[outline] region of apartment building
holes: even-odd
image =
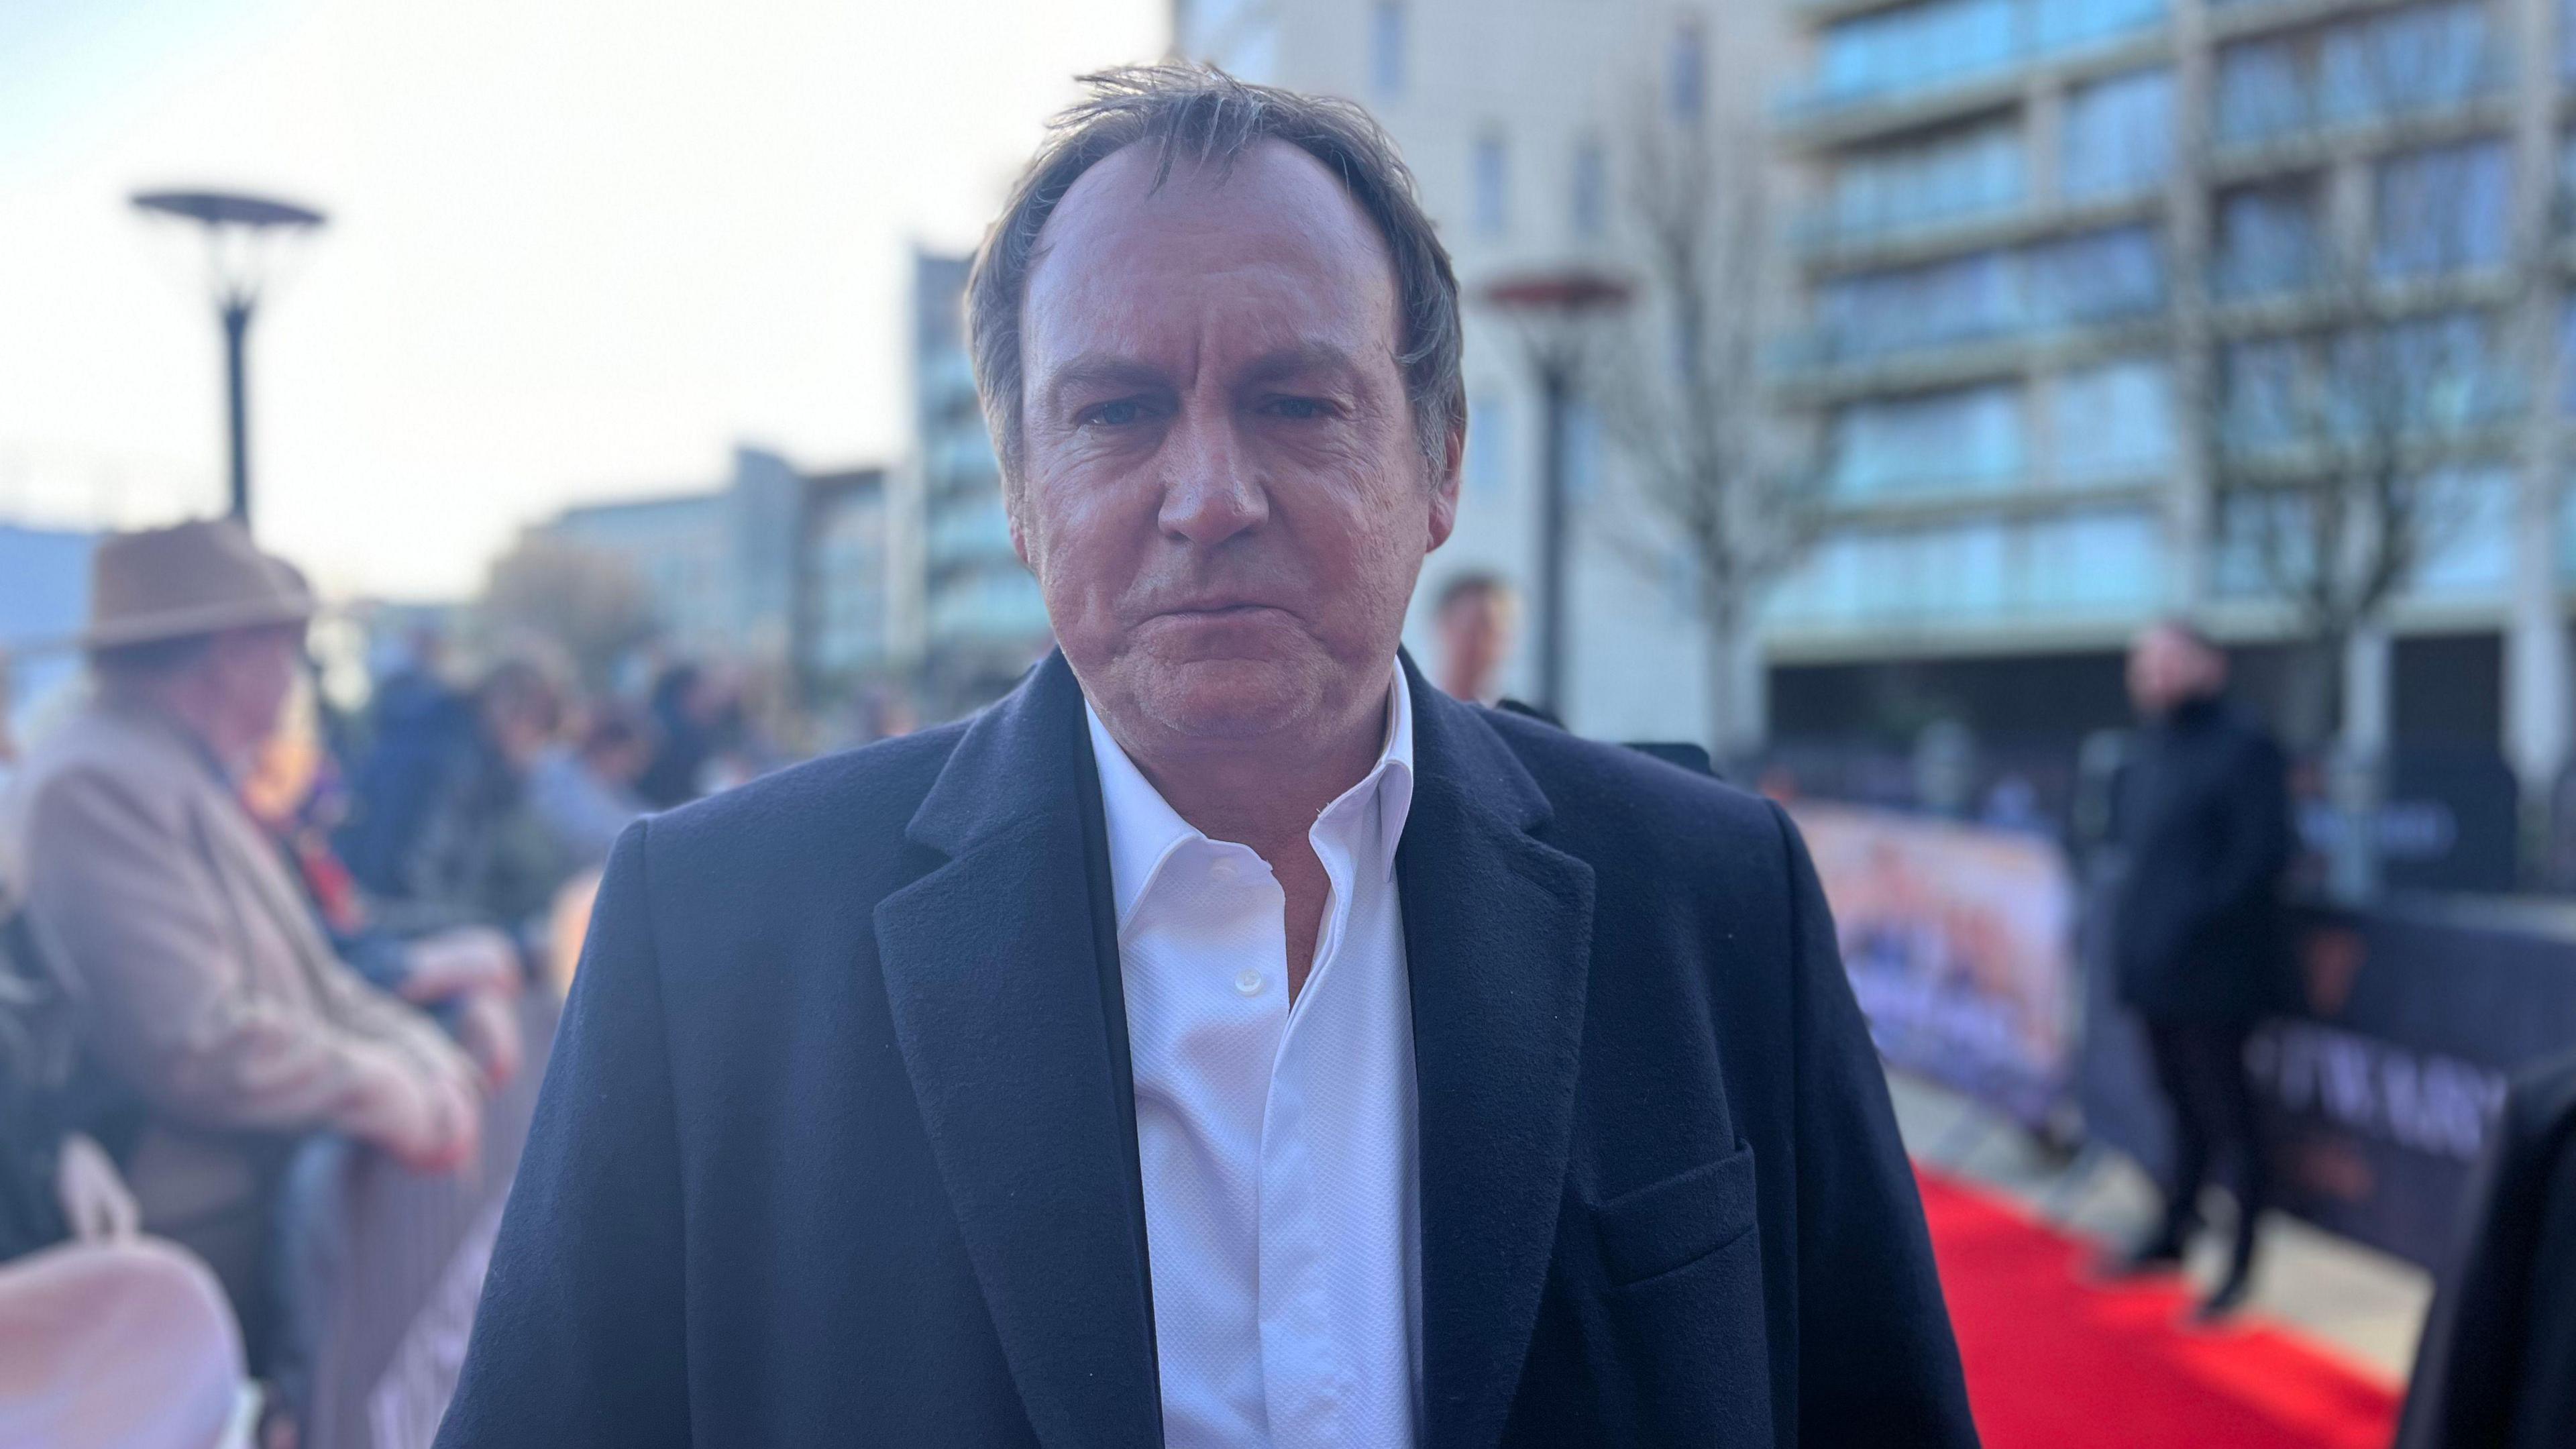
[[[1426,566],[1406,640],[1430,664],[1429,608],[1446,580],[1473,570],[1513,580],[1533,613],[1542,566],[1548,403],[1520,325],[1490,300],[1497,284],[1566,273],[1633,274],[1631,204],[1641,138],[1650,128],[1725,124],[1730,107],[1749,132],[1779,70],[1789,37],[1777,0],[1178,0],[1174,52],[1219,64],[1242,78],[1343,97],[1364,104],[1395,136],[1454,260],[1467,303],[1465,365],[1471,417],[1458,533]],[[1569,510],[1562,714],[1583,733],[1626,739],[1698,739],[1706,733],[1705,650],[1687,567],[1620,485],[1622,461],[1596,404],[1578,397],[1560,421]],[[1507,690],[1526,698],[1538,692],[1535,619],[1504,679]]]
[[[2453,745],[2503,750],[2534,796],[2556,780],[2568,756],[2566,591],[2576,558],[2559,445],[2567,417],[2566,198],[2576,164],[2562,92],[2576,71],[2576,29],[2562,0],[1798,0],[1802,79],[1774,104],[1777,145],[1802,176],[1802,210],[1789,233],[1807,318],[1779,355],[1782,402],[1827,430],[1833,526],[1769,610],[1775,730],[1795,736],[1901,724],[1929,706],[1996,734],[2077,729],[2121,717],[2117,651],[2126,633],[2163,610],[2189,610],[2239,646],[2253,689],[2277,691],[2297,621],[2276,571],[2254,566],[2266,499],[2217,462],[2280,430],[2284,399],[2366,325],[2419,370],[2405,447],[2416,486],[2442,499],[2384,628],[2363,630],[2344,659],[2345,728],[2365,748]]]
[[[531,529],[535,535],[621,560],[647,588],[665,645],[675,653],[773,666],[786,671],[805,703],[836,699],[861,681],[898,670],[904,608],[895,556],[899,525],[892,516],[886,470],[875,466],[809,473],[767,448],[737,447],[729,477],[711,490],[580,504]]]
[[[898,552],[898,596],[917,594],[917,620],[901,630],[898,651],[917,664],[924,708],[932,719],[962,713],[1001,695],[1051,645],[1052,635],[1038,588],[1011,547],[998,464],[980,407],[964,330],[964,294],[972,257],[915,249],[910,280],[912,441],[902,478],[901,514],[917,521],[913,541]]]

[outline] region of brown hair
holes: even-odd
[[[1021,307],[1043,226],[1079,177],[1114,153],[1139,143],[1156,148],[1158,189],[1179,160],[1224,168],[1266,140],[1304,149],[1338,177],[1381,234],[1393,261],[1401,311],[1398,354],[1419,444],[1435,476],[1445,460],[1448,436],[1466,424],[1460,310],[1455,273],[1393,141],[1363,109],[1349,102],[1243,82],[1209,66],[1168,63],[1112,69],[1080,77],[1089,94],[1052,119],[1050,136],[1023,172],[976,255],[967,291],[968,324],[978,390],[1008,491],[1016,498],[1023,461]]]

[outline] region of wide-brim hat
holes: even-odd
[[[89,617],[85,629],[64,643],[87,651],[161,642],[243,629],[300,624],[312,619],[320,607],[299,572],[281,560],[260,553],[244,528],[230,518],[189,522],[162,529],[113,534],[100,541],[93,556]]]

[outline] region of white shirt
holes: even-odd
[[[1409,702],[1399,670],[1390,691],[1388,741],[1374,769],[1321,813],[1308,837],[1332,884],[1310,972],[1292,1007],[1288,994],[1284,893],[1268,864],[1246,846],[1209,839],[1170,807],[1087,709],[1104,802],[1130,1044],[1164,1426],[1169,1449],[1314,1449],[1415,1444],[1420,1378],[1416,1110],[1408,979],[1393,861],[1413,794],[1413,738]]]

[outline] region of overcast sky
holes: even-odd
[[[900,446],[907,244],[970,245],[1077,70],[1154,55],[1163,43],[1169,0],[774,0],[674,4],[635,0],[339,0],[0,0],[0,522],[137,525],[219,510],[223,485],[219,340],[191,239],[147,225],[124,202],[135,189],[210,186],[274,193],[331,214],[253,331],[254,480],[263,542],[299,560],[330,590],[422,598],[467,593],[518,526],[577,499],[696,487],[719,477],[735,440],[764,443],[818,467],[876,460]]]

